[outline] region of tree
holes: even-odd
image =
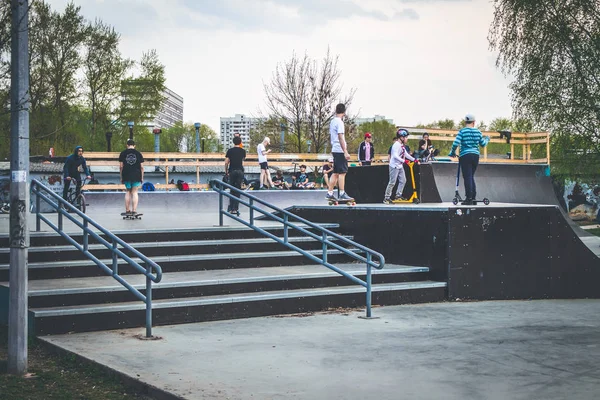
[[[269,84],[263,84],[266,97],[268,115],[266,119],[283,121],[286,131],[286,136],[294,134],[295,151],[304,152],[307,148],[307,140],[311,140],[313,151],[319,152],[325,149],[329,140],[329,123],[333,117],[333,109],[336,103],[342,102],[349,106],[352,101],[355,92],[352,88],[347,95],[342,95],[341,73],[338,68],[338,57],[333,57],[329,51],[320,63],[312,60],[306,55],[301,59],[294,54],[290,60],[278,65]],[[347,122],[351,123],[353,118],[347,118]]]
[[[266,96],[268,112],[271,118],[284,121],[287,131],[293,133],[296,138],[296,150],[302,153],[302,133],[307,121],[307,107],[309,95],[310,58],[305,54],[303,58],[300,58],[294,53],[289,61],[277,65],[275,71],[269,84],[263,84],[264,91]]]
[[[94,24],[88,24],[87,33],[84,43],[83,70],[83,83],[85,94],[85,103],[90,108],[91,116],[91,123],[90,148],[94,150],[98,142],[103,140],[104,135],[97,137],[98,124],[103,132],[109,128],[111,120],[120,97],[121,82],[132,65],[132,61],[122,57],[118,47],[121,36],[110,26],[97,19]]]
[[[297,151],[297,136],[286,129],[285,121],[272,117],[273,118],[266,119],[257,124],[254,128],[250,130],[250,142],[254,147],[263,141],[264,137],[268,136],[271,140],[270,147],[274,152],[281,152],[282,147],[281,138],[281,132],[283,128],[284,135],[283,152],[292,152]],[[301,144],[302,149],[306,148],[304,140]],[[255,149],[247,149],[247,151],[254,152],[257,150]]]
[[[154,119],[161,107],[164,100],[165,82],[165,68],[158,58],[157,52],[153,49],[143,54],[139,63],[140,75],[136,78],[130,78],[121,82],[121,103],[120,116],[118,121],[122,127],[120,134],[123,138],[128,135],[127,122],[132,120],[135,124],[135,133],[136,141],[141,140],[144,144],[144,146],[153,143],[152,135],[147,128],[148,124]]]
[[[577,145],[582,160],[588,152],[600,153],[600,49],[600,3],[596,0],[494,0],[495,12],[488,38],[492,49],[498,51],[497,64],[505,74],[514,76],[511,86],[514,118],[527,118],[533,125],[552,132],[552,141],[563,146]],[[582,168],[578,161],[574,168]]]
[[[368,122],[357,126],[357,135],[350,141],[348,141],[348,147],[351,154],[357,153],[359,144],[364,140],[364,133],[369,132],[372,134],[372,142],[377,153],[382,154],[387,153],[387,150],[391,144],[397,130],[394,124],[392,124],[384,120]]]
[[[196,136],[194,124],[188,123],[177,122],[174,127],[163,129],[161,135],[161,152],[186,152],[193,153],[197,152],[196,145]],[[216,133],[209,125],[202,124],[199,131],[201,142],[204,138],[204,152],[212,152],[218,150],[218,138]]]
[[[505,130],[510,131],[514,130],[513,129],[513,124],[511,120],[507,118],[497,118],[493,120],[492,120],[489,126],[489,131],[494,131],[496,132]]]
[[[310,82],[309,87],[308,114],[308,122],[309,136],[315,152],[320,152],[326,147],[330,140],[329,133],[329,124],[334,116],[332,110],[338,102],[344,103],[348,109],[355,95],[355,89],[351,89],[345,98],[341,99],[342,86],[340,83],[341,73],[338,67],[339,56],[332,57],[329,49],[320,64],[313,62],[309,72],[309,78]]]

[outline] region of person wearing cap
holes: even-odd
[[[409,135],[407,130],[403,129],[399,129],[396,135],[398,140],[393,145],[391,150],[389,166],[389,180],[385,192],[383,204],[390,204],[397,200],[400,202],[407,201],[402,195],[406,181],[406,175],[404,169],[404,163],[408,160],[418,163],[418,160],[416,159],[406,150],[405,145]],[[393,188],[396,184],[398,182],[395,198],[395,200],[391,199],[392,192]]]
[[[119,157],[120,167],[120,175],[121,181],[125,186],[126,190],[125,197],[125,214],[137,214],[138,198],[138,189],[142,185],[144,173],[143,165],[144,159],[141,153],[135,149],[135,141],[132,139],[127,139],[127,149],[121,152]]]
[[[260,185],[259,189],[263,189],[267,186],[272,189],[273,183],[271,177],[268,167],[267,154],[271,152],[271,149],[265,149],[270,143],[270,137],[265,137],[261,143],[257,147],[258,160],[260,168]]]
[[[86,175],[86,179],[90,179],[91,175],[89,168],[87,166],[86,160],[83,154],[84,151],[82,146],[75,146],[73,153],[66,158],[63,169],[63,199],[68,200],[68,194],[71,182],[74,181],[76,189],[76,196],[79,196],[82,184],[81,181],[81,175],[79,171],[80,166]]]
[[[361,166],[367,166],[371,165],[375,152],[374,147],[372,143],[372,135],[369,131],[364,134],[364,141],[360,143],[358,151],[358,159]]]
[[[342,103],[338,103],[335,110],[336,116],[331,120],[329,129],[333,160],[333,173],[328,186],[327,200],[340,201],[351,201],[355,200],[345,192],[345,177],[348,170],[348,161],[350,157],[345,139],[345,130],[344,123],[342,119],[346,112],[346,106]],[[339,198],[335,196],[333,190],[337,183],[339,190]]]
[[[333,157],[329,157],[325,164],[323,164],[322,169],[323,177],[323,181],[326,187],[329,187],[329,182],[333,173]]]
[[[484,137],[479,129],[475,128],[475,116],[469,113],[465,117],[465,127],[459,131],[454,141],[448,157],[456,157],[456,149],[460,146],[459,163],[463,176],[466,195],[466,200],[460,204],[464,205],[476,205],[476,186],[474,178],[479,162],[479,156],[480,154],[479,147],[485,147],[489,142],[489,137]]]

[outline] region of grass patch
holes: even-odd
[[[152,398],[137,392],[122,384],[118,378],[110,375],[101,368],[84,363],[78,362],[74,356],[61,356],[51,353],[41,346],[35,339],[30,341],[28,355],[28,377],[13,376],[6,373],[7,367],[7,356],[8,332],[6,326],[0,326],[0,399],[12,400],[71,399],[107,400],[120,399],[135,399],[148,400]]]
[[[596,236],[600,236],[600,228],[597,228],[593,229],[589,229],[585,231],[591,234]]]

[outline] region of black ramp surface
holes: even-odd
[[[475,177],[478,198],[488,197],[493,202],[508,203],[560,205],[553,189],[552,179],[545,175],[546,165],[533,165],[497,164],[485,163],[478,166]],[[438,162],[431,164],[436,186],[440,197],[443,202],[451,202],[454,196],[458,163]],[[464,199],[464,181],[461,173],[459,192]]]

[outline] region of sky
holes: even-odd
[[[143,52],[155,48],[166,69],[166,86],[184,97],[184,121],[205,123],[218,132],[219,118],[243,114],[258,117],[265,104],[263,84],[269,82],[277,64],[289,60],[294,53],[322,59],[329,48],[332,54],[338,56],[344,94],[354,87],[356,94],[349,113],[369,118],[377,114],[393,119],[396,125],[410,126],[447,118],[458,121],[467,113],[475,114],[478,120],[489,122],[496,117],[511,117],[509,81],[495,65],[496,55],[490,51],[487,37],[494,10],[491,0],[76,0],[84,17],[90,21],[100,18],[121,33],[121,53],[126,57],[139,60]],[[54,10],[63,10],[68,0],[48,0]]]

